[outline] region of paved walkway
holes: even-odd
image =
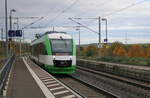
[[[17,58],[13,66],[11,74],[10,79],[8,86],[7,92],[6,94],[6,98],[46,98],[39,87],[36,83],[33,78],[29,72],[22,59],[21,58]]]

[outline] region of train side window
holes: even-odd
[[[39,43],[41,44],[38,44],[39,54],[46,55],[47,55],[46,47],[45,47],[43,43]]]
[[[32,53],[34,56],[43,55],[47,55],[47,53],[45,45],[43,43],[40,43],[38,44],[33,45],[32,49],[33,47],[32,52]]]

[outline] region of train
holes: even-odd
[[[55,74],[71,74],[75,72],[76,70],[76,45],[74,40],[70,35],[65,32],[63,32],[49,31],[42,35],[37,37],[36,39],[31,42],[31,59],[35,61],[39,65],[43,68],[50,73]]]

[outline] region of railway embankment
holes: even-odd
[[[131,78],[139,80],[144,81],[150,82],[150,67],[144,66],[139,66],[129,65],[123,64],[111,63],[98,61],[90,60],[82,59],[78,59],[77,61],[77,65],[80,66],[92,69],[97,71],[101,71],[117,75]]]

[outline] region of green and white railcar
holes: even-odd
[[[35,40],[31,43],[32,50],[31,51],[31,57],[34,61],[38,62],[41,66],[47,70],[48,72],[56,74],[70,74],[75,72],[76,68],[76,46],[74,41],[72,37],[69,35],[65,33],[53,32],[54,33],[51,32],[47,33]]]

